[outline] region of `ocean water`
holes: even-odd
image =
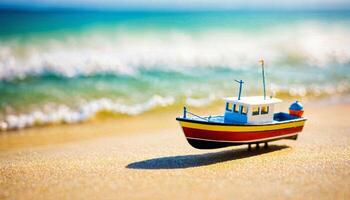
[[[258,62],[262,57],[266,64],[268,94],[278,97],[298,99],[325,98],[332,96],[347,97],[350,92],[350,11],[317,11],[312,12],[300,11],[279,12],[256,11],[204,12],[109,12],[63,11],[22,12],[2,10],[0,14],[0,130],[9,130],[54,123],[75,123],[90,119],[100,112],[108,112],[116,114],[137,115],[158,108],[176,106],[184,104],[190,107],[205,107],[219,100],[225,96],[236,96],[238,84],[233,81],[240,78],[245,82],[243,86],[243,95],[262,95],[261,67]]]

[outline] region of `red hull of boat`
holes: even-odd
[[[292,139],[296,140],[297,138],[298,132],[302,132],[303,126],[298,126],[300,127],[295,127],[283,129],[275,130],[262,131],[246,132],[237,132],[217,131],[196,129],[194,128],[182,127],[185,135],[189,143],[194,147],[200,149],[208,149],[219,148],[229,146],[239,145],[246,144],[251,144],[263,142],[267,142],[282,139]]]

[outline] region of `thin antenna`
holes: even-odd
[[[265,81],[265,77],[264,64],[264,60],[262,59],[258,61],[261,63],[262,69],[263,85],[264,99],[265,101],[266,99],[266,94]]]
[[[239,80],[235,80],[236,82],[240,84],[239,91],[238,100],[240,100],[242,88],[242,84],[244,83],[242,80],[238,81]]]

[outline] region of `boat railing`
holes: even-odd
[[[193,113],[189,111],[188,111],[186,107],[184,107],[183,118],[186,119],[187,118],[187,114],[189,114],[200,119],[204,120],[209,122],[211,117],[210,115],[208,118],[204,117],[202,117]]]

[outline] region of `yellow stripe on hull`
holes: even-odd
[[[301,120],[303,121],[298,121],[285,123],[281,123],[268,125],[246,125],[248,126],[240,125],[229,125],[203,124],[199,123],[191,122],[180,121],[180,125],[183,127],[196,129],[205,130],[216,131],[237,132],[243,132],[262,131],[277,130],[291,128],[295,127],[304,126],[305,120]]]

